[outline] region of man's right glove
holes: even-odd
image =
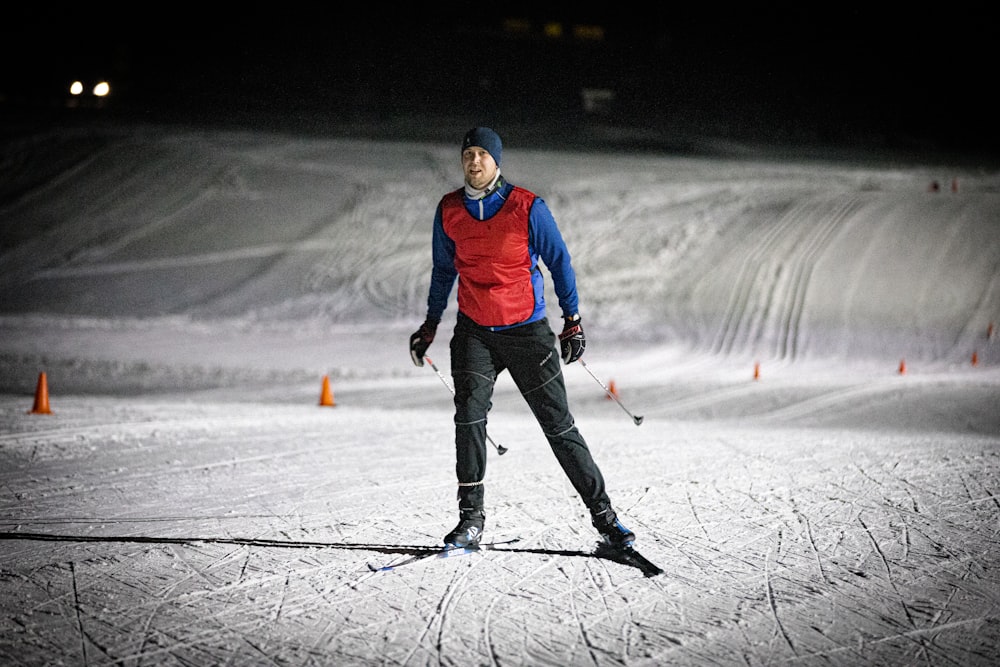
[[[571,363],[579,359],[584,353],[586,346],[586,338],[582,328],[580,316],[578,314],[565,318],[564,330],[559,335],[562,359],[567,364]]]
[[[434,339],[436,331],[439,321],[427,319],[416,332],[412,334],[409,341],[410,353],[413,363],[421,368],[424,364],[423,358],[427,350]]]

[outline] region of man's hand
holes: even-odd
[[[423,358],[427,350],[434,339],[438,322],[427,319],[416,332],[412,334],[409,341],[410,353],[413,363],[421,368],[424,364]]]
[[[584,353],[586,346],[586,338],[582,328],[580,315],[576,314],[569,317],[564,318],[565,322],[563,330],[559,336],[562,360],[567,364],[571,363],[579,359]]]

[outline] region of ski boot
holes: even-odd
[[[482,509],[460,510],[460,520],[456,527],[445,536],[443,540],[447,548],[476,548],[481,540],[485,519]]]
[[[592,523],[608,546],[616,548],[631,547],[635,540],[635,534],[621,523],[614,510],[609,506],[592,513]]]

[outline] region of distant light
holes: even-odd
[[[544,25],[543,30],[546,37],[556,39],[563,37],[563,27],[561,23],[555,22],[549,22]]]
[[[83,91],[83,86],[82,82],[78,81],[74,81],[71,85],[69,90],[72,95],[80,95]]]
[[[93,89],[93,94],[98,97],[102,97],[107,96],[110,92],[110,87],[108,83],[103,81],[95,85]]]
[[[590,41],[599,42],[604,40],[605,36],[604,27],[597,25],[573,25],[573,34],[575,38],[581,41]]]
[[[511,18],[503,20],[503,27],[506,32],[515,33],[522,35],[529,35],[531,31],[531,22],[525,19]]]

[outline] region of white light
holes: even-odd
[[[83,91],[83,84],[79,81],[74,81],[70,87],[70,93],[73,95],[80,95]]]
[[[103,81],[95,85],[93,89],[93,94],[99,97],[103,97],[108,95],[110,91],[110,87],[108,83]]]

